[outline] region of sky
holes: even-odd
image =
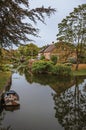
[[[58,32],[58,25],[62,20],[64,18],[70,14],[68,13],[71,13],[75,7],[78,7],[78,5],[85,4],[86,4],[86,0],[29,0],[30,6],[30,8],[42,7],[40,6],[44,5],[46,7],[52,6],[51,7],[56,9],[56,12],[53,16],[52,14],[50,18],[46,17],[45,18],[46,25],[40,22],[38,22],[38,25],[37,23],[36,28],[39,28],[40,32],[39,30],[39,36],[41,37],[30,37],[34,40],[36,41],[32,43],[36,44],[39,47],[41,47],[45,45],[50,44],[53,42],[56,42],[56,36]]]

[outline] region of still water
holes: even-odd
[[[15,90],[18,94],[20,98],[20,107],[19,107],[15,109],[10,108],[12,109],[7,110],[3,108],[3,109],[0,114],[0,130],[86,130],[86,77],[65,78],[61,78],[43,75],[33,76],[27,74],[23,75],[21,75],[18,73],[14,73],[12,76],[12,84],[10,89]]]

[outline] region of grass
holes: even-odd
[[[73,69],[73,75],[76,76],[86,76],[86,69],[81,69],[77,71],[74,71]]]
[[[79,64],[78,71],[75,70],[76,64],[74,64],[72,68],[73,75],[76,76],[86,76],[86,64]]]
[[[5,86],[11,75],[11,73],[9,72],[0,72],[0,90]]]

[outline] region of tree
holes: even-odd
[[[33,56],[31,57],[36,56],[37,56],[39,49],[35,44],[31,43],[25,46],[25,55],[28,56]]]
[[[57,35],[57,39],[60,39],[66,42],[68,42],[76,45],[76,51],[77,61],[76,70],[78,69],[78,65],[80,61],[79,60],[80,55],[81,55],[83,49],[83,45],[86,44],[85,42],[86,40],[86,4],[81,4],[83,5],[80,5],[76,8],[74,8],[74,11],[70,13],[71,14],[64,19],[62,21],[58,26],[59,30],[59,33]]]
[[[36,56],[37,56],[39,49],[35,44],[31,43],[29,44],[22,46],[24,45],[22,45],[18,47],[18,51],[21,57],[22,55],[25,56],[31,56],[29,57],[33,56],[31,57]]]
[[[30,41],[29,35],[37,36],[38,30],[37,28],[33,27],[32,21],[33,23],[37,23],[37,19],[38,20],[44,23],[45,13],[48,17],[49,16],[56,11],[56,10],[50,7],[46,8],[42,6],[43,7],[32,9],[30,9],[30,7],[29,0],[0,0],[0,46],[3,47],[9,47],[13,45],[13,44],[18,45],[21,43],[29,40]],[[25,21],[26,18],[28,18],[28,23],[26,22]]]
[[[21,45],[18,47],[18,50],[19,56],[25,55],[25,46]]]

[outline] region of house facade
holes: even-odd
[[[72,45],[67,43],[61,42],[57,42],[59,43],[53,43],[48,46],[41,54],[42,55],[46,56],[45,57],[45,59],[50,60],[52,55],[57,56],[58,62],[67,62],[69,58],[70,59],[75,59],[76,57],[75,47]]]
[[[50,60],[53,53],[56,49],[55,44],[53,44],[49,45],[44,51],[43,54],[45,57],[45,59]]]

